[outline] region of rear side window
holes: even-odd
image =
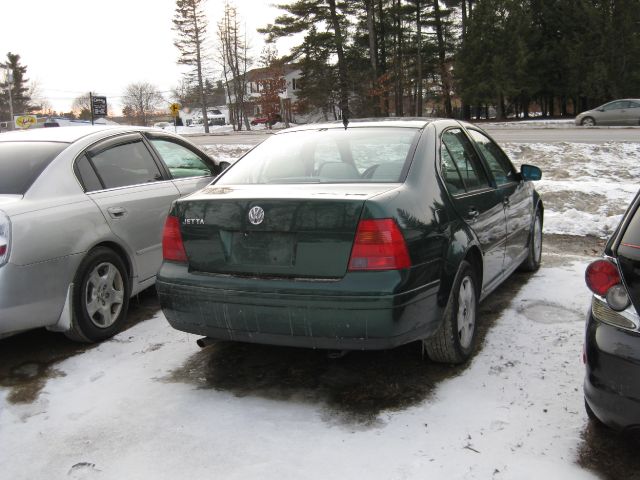
[[[461,129],[456,128],[445,131],[442,136],[441,158],[443,175],[451,193],[455,193],[463,188],[467,191],[488,187],[489,183],[478,156],[469,139]],[[453,181],[455,177],[454,170],[459,174],[459,179],[454,185]],[[447,164],[450,160],[451,164]]]
[[[67,147],[68,143],[40,142],[0,142],[0,194],[12,194],[23,195],[53,159]]]
[[[501,185],[517,181],[517,176],[511,165],[509,160],[499,147],[489,138],[480,132],[475,130],[469,130],[470,135],[474,139],[493,175],[497,185]]]
[[[421,130],[410,128],[356,127],[347,129],[337,128],[286,133],[273,136],[252,150],[222,175],[216,183],[220,185],[241,184],[341,183],[376,183],[401,182]]]
[[[155,182],[163,179],[159,170],[149,151],[141,140],[138,140],[112,146],[94,153],[88,153],[90,160],[106,189],[111,188]]]

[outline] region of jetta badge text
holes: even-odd
[[[258,225],[262,223],[264,219],[265,214],[264,209],[259,206],[255,206],[249,210],[248,217],[250,223],[254,225]]]
[[[183,221],[183,225],[203,225],[205,224],[204,219],[200,218],[184,218]]]

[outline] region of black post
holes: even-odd
[[[89,92],[90,106],[91,120],[91,124],[94,125],[94,118],[93,105],[92,94],[93,93]]]

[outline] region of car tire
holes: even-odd
[[[77,341],[91,343],[103,341],[113,336],[120,330],[126,319],[129,301],[130,283],[126,268],[121,258],[111,249],[104,247],[98,247],[91,251],[82,261],[75,275],[72,302],[73,309],[72,318],[72,328],[65,334],[71,339]]]
[[[465,260],[461,264],[455,278],[444,313],[442,323],[434,335],[427,339],[423,340],[423,344],[429,358],[436,362],[454,364],[461,364],[468,360],[473,352],[477,335],[476,321],[478,308],[478,276],[469,262]]]
[[[601,420],[597,417],[587,402],[585,398],[584,400],[584,404],[585,410],[587,414],[588,419],[593,423],[598,426],[604,426],[604,425]]]
[[[595,119],[592,117],[586,117],[582,119],[581,124],[581,125],[586,127],[595,126],[596,124]]]
[[[540,210],[537,210],[535,216],[533,225],[530,236],[528,248],[528,255],[524,262],[521,264],[520,269],[524,271],[531,272],[537,271],[540,267],[541,263],[542,245],[543,241],[542,228],[542,216]]]

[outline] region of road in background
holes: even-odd
[[[498,142],[521,143],[555,143],[560,142],[596,144],[610,142],[640,142],[640,127],[609,127],[599,128],[572,127],[564,124],[534,127],[523,127],[521,123],[507,126],[497,124],[477,124],[486,131]],[[249,144],[254,145],[262,142],[272,133],[263,130],[259,131],[203,135],[189,135],[189,139],[198,145],[215,144]]]

